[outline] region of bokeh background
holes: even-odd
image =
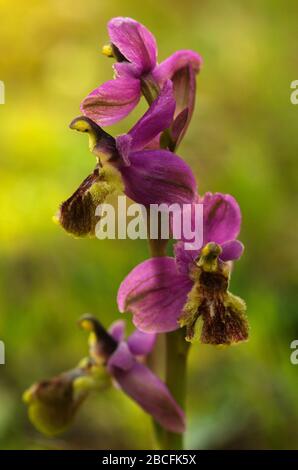
[[[266,0],[239,1],[219,0],[110,1],[106,0],[0,0],[0,78],[6,84],[6,104],[0,106],[0,149],[1,171],[0,196],[0,337],[6,344],[6,366],[0,366],[0,449],[42,448],[87,449],[93,448],[128,449],[148,448],[152,446],[150,418],[118,390],[109,390],[88,400],[69,431],[57,439],[47,439],[36,432],[28,421],[21,397],[23,390],[34,381],[49,377],[73,366],[86,354],[86,335],[76,327],[76,321],[85,311],[97,314],[105,325],[118,318],[115,297],[119,283],[131,268],[148,256],[145,241],[120,241],[76,240],[66,234],[50,220],[61,201],[67,198],[94,166],[85,137],[68,130],[68,124],[79,112],[80,101],[90,90],[111,77],[111,62],[101,55],[101,45],[107,42],[106,21],[114,16],[131,16],[142,22],[157,36],[160,61],[179,48],[191,48],[201,53],[205,63],[198,80],[197,106],[191,126],[179,152],[195,170],[201,194],[207,190],[229,192],[239,200],[243,214],[242,239],[246,247],[245,255],[235,267],[231,290],[247,300],[252,336],[248,343],[223,350],[201,345],[192,347],[189,366],[188,403],[189,425],[186,444],[190,448],[243,448],[298,449],[298,404],[297,397],[298,366],[290,364],[290,341],[298,339],[296,207],[298,141],[297,137],[298,107],[290,103],[290,83],[298,78],[297,55],[297,27],[298,5],[296,1]],[[113,129],[114,133],[124,133],[145,107],[141,105],[136,112]]]

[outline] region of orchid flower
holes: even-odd
[[[124,336],[124,322],[120,320],[114,323],[110,328],[105,340],[103,334],[103,330],[98,321],[93,317],[89,315],[82,318],[80,323],[83,328],[91,332],[90,344],[91,348],[90,354],[98,365],[103,361],[108,372],[120,388],[135,401],[163,427],[173,432],[179,433],[183,432],[185,425],[185,420],[184,413],[175,401],[164,383],[143,363],[138,360],[138,358],[147,356],[152,350],[154,346],[156,337],[154,334],[149,334],[136,330],[125,341]],[[115,346],[106,348],[105,343],[113,343]]]
[[[203,204],[204,214],[203,218],[204,240],[203,247],[198,250],[186,250],[182,241],[178,242],[175,247],[175,258],[170,257],[152,258],[143,262],[133,269],[120,286],[118,293],[118,307],[121,312],[128,311],[133,314],[133,322],[141,331],[158,333],[172,331],[182,327],[186,327],[186,339],[190,341],[199,339],[203,342],[217,345],[235,343],[248,339],[248,326],[245,314],[246,307],[242,299],[231,294],[228,290],[230,271],[230,261],[238,259],[243,251],[243,245],[236,239],[240,231],[241,219],[240,209],[235,199],[229,195],[207,193],[203,198],[199,198],[199,202]]]
[[[165,84],[160,94],[144,115],[132,128],[128,133],[115,138],[109,135],[94,122],[85,116],[74,119],[70,125],[71,129],[88,133],[89,137],[89,148],[96,156],[98,163],[93,173],[87,177],[71,197],[62,204],[57,218],[63,227],[68,231],[78,236],[94,234],[94,228],[97,221],[95,214],[96,206],[104,201],[107,196],[112,190],[112,185],[100,160],[103,155],[107,158],[108,165],[114,167],[120,175],[124,186],[124,191],[126,195],[136,202],[145,205],[154,204],[191,203],[195,200],[196,184],[194,176],[190,168],[180,157],[166,150],[149,150],[144,147],[160,133],[171,124],[175,106],[172,83],[168,80]]]
[[[82,328],[90,332],[89,342],[90,356],[82,361],[77,368],[59,375],[52,379],[35,384],[24,393],[24,400],[29,406],[29,417],[38,430],[49,435],[55,435],[65,430],[72,420],[76,412],[91,391],[99,391],[112,382],[137,403],[159,423],[164,428],[173,432],[180,433],[184,431],[185,425],[184,413],[175,401],[166,386],[140,359],[145,357],[152,351],[156,338],[154,334],[146,334],[136,329],[125,341],[124,336],[124,322],[120,320],[112,324],[107,332],[93,315],[84,315],[79,322]]]
[[[202,58],[192,50],[180,50],[176,52],[160,64],[157,63],[157,47],[155,39],[151,32],[140,23],[130,18],[115,17],[108,24],[108,28],[111,44],[102,48],[105,54],[116,59],[114,66],[115,79],[105,83],[90,93],[83,101],[81,105],[81,110],[83,114],[101,126],[106,126],[117,122],[125,117],[135,108],[143,94],[149,103],[156,97],[168,79],[173,80],[175,99],[177,104],[174,118],[173,131],[173,140],[175,145],[179,143],[187,128],[194,109],[196,85],[195,76],[199,71],[202,64]]]

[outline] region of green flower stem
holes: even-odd
[[[187,378],[187,359],[190,343],[185,341],[185,329],[181,328],[176,331],[163,335],[159,335],[159,340],[150,357],[150,363],[153,370],[160,376],[160,367],[158,367],[161,361],[165,363],[165,381],[174,398],[184,411],[185,409],[186,390]],[[157,422],[153,420],[153,425],[158,448],[164,450],[179,450],[183,449],[183,434],[172,433],[163,429]],[[150,253],[152,257],[166,256],[166,252],[167,244],[165,240],[149,240]],[[162,348],[161,340],[165,341],[165,348]],[[165,352],[165,360],[160,355]]]
[[[189,345],[185,340],[185,328],[160,336],[157,343],[149,359],[149,364],[154,372],[160,375],[160,361],[165,362],[165,380],[168,387],[174,397],[183,410],[185,410],[187,365],[187,360]],[[183,434],[172,433],[164,429],[153,419],[153,425],[156,439],[159,449],[166,450],[166,449],[179,450],[183,449]],[[149,248],[151,257],[161,257],[167,255],[167,240],[158,239],[154,240],[149,239]],[[143,82],[142,87],[142,93],[150,106],[158,95],[158,90],[150,83]],[[169,129],[165,129],[161,140],[163,148],[170,147],[172,141]],[[165,343],[165,361],[161,360],[161,353],[163,350],[161,343],[162,338]],[[148,227],[150,227],[150,220],[148,216]]]
[[[152,352],[148,358],[148,365],[155,373],[157,375],[163,379],[164,372],[163,369],[165,369],[165,358],[164,335],[158,335],[158,337],[154,348]],[[167,240],[156,239],[158,240],[149,239],[148,241],[150,253],[151,257],[159,257],[166,256],[167,244]],[[163,437],[165,432],[158,422],[152,419],[155,440],[159,449],[163,449],[162,448]],[[149,232],[150,234],[150,219],[148,215],[147,223],[148,221]]]
[[[173,332],[166,334],[166,383],[174,398],[184,411],[185,411],[187,381],[187,360],[190,343],[185,340],[185,330],[182,328]],[[162,449],[169,449],[180,450],[184,448],[184,435],[170,432],[164,431],[162,438]]]

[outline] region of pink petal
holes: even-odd
[[[198,73],[201,67],[203,62],[201,56],[195,52],[190,50],[180,50],[177,51],[161,63],[156,67],[153,73],[154,78],[156,79],[160,86],[162,86],[166,80],[171,79],[177,71],[186,67],[189,66],[192,68],[195,73]]]
[[[135,401],[163,427],[168,430],[173,432],[180,433],[184,432],[185,428],[185,416],[182,410],[175,401],[169,391],[165,384],[146,367],[142,364],[136,362],[130,370],[126,371],[114,367],[110,368],[112,374],[124,392],[128,395]]]
[[[147,112],[143,116],[128,133],[132,139],[132,145],[131,150],[135,151],[137,150],[144,149],[146,145],[150,142],[161,132],[169,127],[170,127],[173,117],[175,109],[175,102],[173,92],[173,87],[172,83],[169,79],[165,84],[158,97],[149,108]]]
[[[243,245],[240,241],[236,240],[232,240],[222,244],[222,253],[219,258],[223,261],[230,261],[239,259],[241,257],[244,250],[244,246]]]
[[[185,250],[185,246],[184,248],[185,243],[181,241],[175,244],[174,249],[175,257],[178,271],[182,274],[188,275],[191,267],[194,263],[199,254],[200,250]]]
[[[109,35],[112,43],[116,46],[129,62],[132,62],[140,67],[140,72],[144,73],[148,72],[154,68],[156,64],[157,52],[157,48],[155,39],[151,32],[140,23],[130,18],[122,17],[115,17],[108,24]]]
[[[191,120],[195,104],[196,88],[196,81],[195,76],[199,71],[202,64],[202,59],[197,53],[187,50],[182,50],[176,52],[171,56],[155,68],[153,75],[161,87],[165,80],[170,79],[172,80],[174,87],[174,94],[176,102],[175,120],[172,127],[172,134],[174,149],[178,146],[182,139],[186,131]]]
[[[127,342],[128,346],[132,354],[138,356],[144,356],[149,354],[152,350],[154,346],[156,338],[156,335],[154,334],[145,333],[137,329],[128,337]]]
[[[122,370],[126,371],[130,369],[134,366],[135,362],[135,358],[134,357],[130,351],[126,342],[120,342],[116,350],[110,357],[107,364],[109,369],[112,367],[116,367]]]
[[[193,174],[189,166],[178,156],[166,150],[143,150],[129,154],[130,166],[119,167],[125,187],[125,191],[126,195],[136,202],[144,205],[155,204],[189,203],[193,202],[196,192],[196,182]]]
[[[233,239],[237,238],[240,231],[241,221],[241,213],[240,208],[235,198],[228,194],[214,193],[216,194],[207,193],[198,201],[204,204],[203,210],[204,212],[204,224],[203,228],[204,232],[204,245],[210,241],[222,244]]]
[[[195,73],[191,67],[189,66],[177,71],[172,78],[174,86],[174,94],[176,101],[176,109],[172,132],[175,146],[178,146],[182,139],[188,127],[192,117],[194,109],[196,93],[196,84]]]
[[[187,128],[190,121],[191,115],[191,111],[190,113],[188,107],[187,107],[181,111],[177,116],[174,121],[171,128],[172,138],[176,148],[179,144]]]
[[[122,320],[117,320],[111,325],[108,331],[110,335],[114,338],[115,341],[119,342],[124,340],[125,328],[125,322]]]
[[[119,161],[115,162],[115,166],[118,167],[119,165],[130,166],[130,161],[129,157],[131,150],[132,143],[132,139],[130,135],[126,134],[123,134],[116,137],[116,146],[120,159]]]
[[[139,79],[140,72],[139,67],[135,64],[128,62],[116,62],[113,64],[113,68],[115,72],[115,76],[118,77],[131,77],[137,79]]]
[[[178,273],[174,258],[166,257],[152,258],[140,264],[131,271],[121,284],[118,293],[117,299],[120,312],[128,311],[133,314],[133,321],[136,327],[142,331],[149,333],[158,333],[172,331],[178,328],[177,322],[183,307],[186,301],[187,295],[192,286],[192,282],[184,275]]]
[[[99,125],[103,126],[107,126],[115,123],[127,116],[135,107],[138,103],[140,98],[140,81],[130,77],[122,77],[106,82],[87,96],[81,104],[81,110],[84,115],[91,119]]]

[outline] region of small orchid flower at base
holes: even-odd
[[[107,336],[103,336],[103,330],[97,319],[91,315],[86,315],[80,321],[81,327],[90,332],[89,344],[90,346],[90,356],[99,364],[104,364],[108,372],[117,385],[129,396],[157,421],[161,426],[170,431],[177,433],[181,433],[185,431],[185,417],[184,413],[172,396],[166,386],[139,358],[145,358],[152,350],[154,346],[156,338],[155,334],[149,334],[136,330],[125,340],[124,337],[124,322],[120,320],[114,323],[110,328]],[[111,346],[111,338],[115,344],[114,350]]]
[[[24,393],[23,400],[28,406],[28,412],[30,420],[39,431],[47,435],[55,435],[64,431],[71,423],[80,406],[91,392],[99,392],[113,383],[137,403],[163,427],[171,432],[182,433],[185,429],[185,414],[175,401],[166,386],[144,363],[144,359],[153,349],[155,342],[155,334],[147,334],[136,330],[125,340],[124,335],[124,322],[120,320],[111,325],[108,332],[93,315],[84,315],[79,322],[79,325],[90,333],[89,338],[89,357],[82,360],[78,367],[51,379],[35,384]]]
[[[128,311],[133,314],[133,322],[141,330],[147,332],[166,332],[173,331],[180,327],[186,327],[186,339],[190,341],[199,339],[204,343],[219,345],[228,345],[244,341],[248,338],[248,324],[245,314],[246,309],[245,304],[240,298],[233,295],[228,290],[231,267],[231,261],[238,259],[243,251],[243,246],[236,238],[240,232],[241,216],[240,209],[235,199],[229,195],[207,193],[204,197],[198,199],[204,206],[203,224],[204,236],[203,248],[199,250],[186,250],[182,241],[175,244],[175,258],[168,257],[152,258],[135,267],[122,283],[118,292],[118,306],[121,312]]]

